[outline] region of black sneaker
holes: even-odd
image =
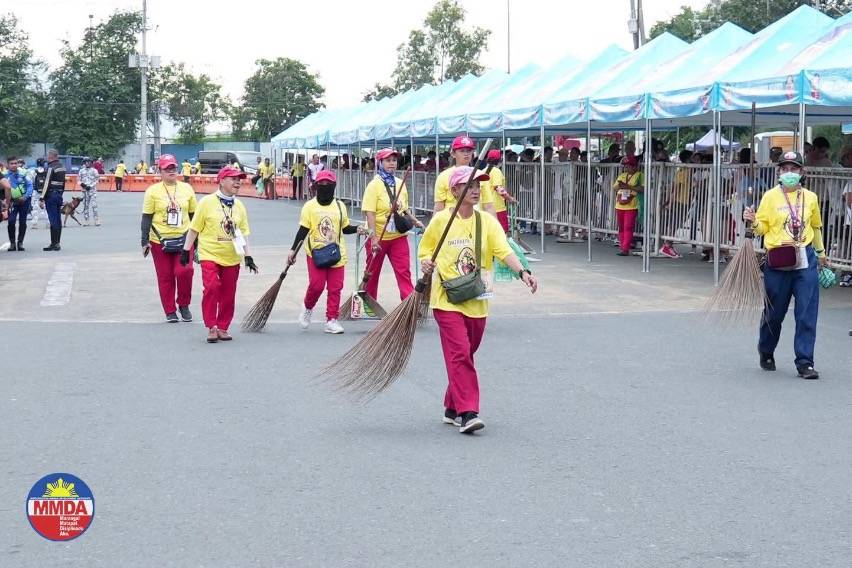
[[[473,412],[465,412],[461,418],[461,424],[459,428],[459,432],[465,434],[470,434],[485,427],[483,421],[479,418],[477,413]]]
[[[776,371],[776,366],[774,356],[770,354],[766,354],[760,353],[760,367],[767,371]]]
[[[17,245],[14,243],[10,243],[10,245],[8,249],[8,252],[13,252],[17,251]]]
[[[178,323],[179,321],[178,317],[176,312],[173,312],[166,315],[166,319],[168,323]]]
[[[454,409],[446,409],[442,420],[444,424],[452,425],[457,427],[461,426],[461,422],[459,417]]]
[[[180,315],[183,322],[192,322],[192,315],[188,307],[189,306],[179,306]]]
[[[797,369],[799,377],[812,380],[819,379],[819,374],[812,365],[804,365],[800,366],[797,366]]]

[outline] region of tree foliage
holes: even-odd
[[[115,12],[109,19],[86,31],[83,41],[75,47],[65,40],[61,53],[63,65],[50,74],[50,117],[49,132],[51,139],[62,152],[96,156],[114,157],[127,144],[135,139],[138,125],[140,102],[140,70],[128,68],[128,56],[136,50],[136,34],[141,31],[142,18],[139,12]]]
[[[319,82],[319,76],[311,73],[303,63],[297,60],[280,57],[274,60],[262,59],[255,61],[258,68],[253,75],[246,80],[244,93],[239,106],[232,108],[231,121],[235,134],[240,135],[246,134],[267,139],[286,129],[324,106],[320,99],[325,95],[325,89]]]
[[[167,117],[178,126],[180,142],[185,143],[197,143],[203,141],[206,126],[212,122],[227,116],[230,105],[228,98],[222,95],[221,86],[214,82],[205,74],[194,75],[187,71],[183,63],[173,63],[162,68],[152,75],[150,84],[151,102],[162,102]]]
[[[467,74],[481,75],[485,69],[477,60],[486,48],[491,31],[476,27],[468,30],[464,28],[465,11],[456,0],[440,0],[426,16],[422,29],[411,30],[407,42],[397,47],[397,63],[389,84],[376,83],[373,89],[364,95],[364,101],[391,96],[400,92],[430,84],[436,85],[448,80],[456,80]]]
[[[7,14],[0,18],[0,142],[5,150],[15,153],[23,153],[28,151],[30,142],[37,140],[44,140],[46,133],[44,129],[46,93],[41,89],[37,76],[43,69],[43,64],[35,60],[29,46],[27,33],[21,29],[17,18],[12,14]]]
[[[651,29],[649,37],[653,38],[665,32],[669,32],[686,41],[691,42],[711,32],[729,21],[752,33],[756,32],[780,19],[802,5],[818,6],[825,13],[834,17],[842,16],[850,10],[850,0],[823,0],[818,3],[811,0],[774,0],[768,3],[752,0],[722,0],[718,7],[712,2],[699,11],[683,5],[680,12],[668,20],[657,22]]]

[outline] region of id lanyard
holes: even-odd
[[[176,200],[177,186],[175,186],[174,194],[169,193],[169,190],[164,182],[163,186],[169,201],[166,214],[166,224],[170,226],[180,226],[182,221],[181,208]]]
[[[235,226],[232,218],[233,214],[233,200],[228,207],[228,210],[226,211],[224,203],[222,199],[219,199],[220,205],[223,215],[223,222],[222,227],[227,236],[233,239],[236,235],[235,234]]]
[[[795,242],[800,243],[803,235],[803,224],[801,218],[803,214],[804,201],[802,192],[797,190],[796,203],[795,208],[791,203],[786,193],[782,189],[792,221],[793,238]]]

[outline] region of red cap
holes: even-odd
[[[160,170],[166,169],[167,167],[172,166],[177,167],[178,163],[174,155],[168,154],[162,154],[157,161],[157,165]]]
[[[316,184],[323,182],[330,182],[336,184],[336,176],[334,172],[329,170],[323,170],[318,173],[314,182]]]
[[[459,136],[454,139],[451,145],[451,150],[464,149],[475,149],[476,146],[472,139],[466,136]]]
[[[378,151],[375,157],[375,159],[380,161],[392,156],[396,156],[399,160],[400,154],[395,149],[391,148],[385,148]]]
[[[485,158],[489,161],[498,161],[501,159],[502,155],[501,151],[498,149],[491,149],[487,154],[487,158]]]
[[[229,177],[234,177],[242,179],[246,179],[246,174],[240,170],[236,168],[229,166],[224,166],[217,174],[217,182],[221,182],[224,178]]]

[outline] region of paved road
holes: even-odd
[[[607,247],[596,247],[597,263],[586,265],[583,251],[566,244],[535,266],[544,283],[541,297],[533,298],[516,284],[501,285],[478,361],[483,389],[482,414],[488,428],[469,438],[440,423],[445,375],[434,324],[419,332],[411,366],[395,387],[368,405],[358,404],[314,379],[317,370],[359,339],[372,324],[349,324],[344,336],[325,336],[318,325],[302,334],[293,323],[304,286],[304,269],[289,276],[268,332],[252,336],[237,333],[233,344],[206,345],[202,323],[161,324],[151,265],[137,254],[139,195],[102,195],[104,226],[67,230],[62,256],[35,251],[45,231],[30,232],[27,253],[0,253],[0,324],[8,346],[0,393],[0,427],[5,441],[0,480],[0,566],[364,566],[766,566],[847,566],[852,540],[852,462],[848,441],[852,435],[852,337],[852,293],[836,289],[824,294],[817,353],[823,380],[808,383],[794,377],[790,327],[784,331],[776,374],[757,369],[752,330],[720,330],[707,324],[697,310],[709,290],[710,268],[692,259],[656,264],[651,275],[639,273],[639,259],[620,259]],[[25,496],[35,480],[52,471],[68,471],[82,477],[96,493],[97,513],[90,531],[70,544],[45,541],[30,528],[24,513]],[[241,276],[238,315],[272,282],[295,230],[296,210],[290,203],[248,202],[262,275]],[[73,280],[66,305],[40,305],[59,264],[66,264]],[[393,283],[386,277],[380,298],[393,305]]]

